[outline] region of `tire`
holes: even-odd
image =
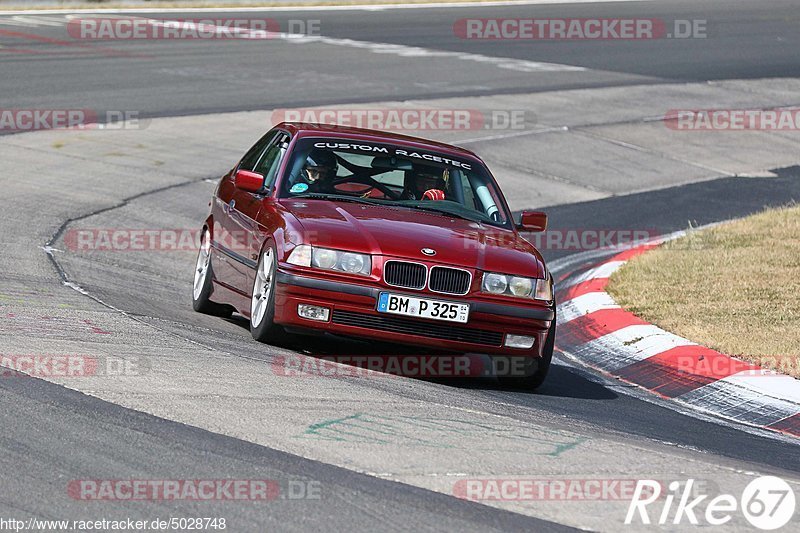
[[[193,286],[192,301],[193,309],[197,312],[205,314],[227,318],[231,316],[233,309],[229,306],[213,302],[209,299],[212,289],[213,272],[210,260],[211,256],[211,236],[209,230],[205,229],[202,236],[195,269]]]
[[[279,325],[274,323],[275,305],[275,283],[277,263],[275,249],[267,245],[262,252],[257,267],[251,297],[250,331],[253,338],[260,342],[269,343],[279,340],[284,334],[283,328]]]
[[[504,388],[532,391],[538,388],[544,383],[550,368],[555,344],[556,321],[555,316],[547,335],[541,358],[531,360],[536,363],[536,370],[532,373],[523,377],[501,377],[497,379]]]

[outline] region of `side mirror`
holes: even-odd
[[[547,216],[545,212],[531,211],[523,211],[521,215],[520,223],[518,227],[524,231],[533,232],[542,232],[546,230],[547,226]]]
[[[264,184],[265,179],[263,175],[255,172],[244,170],[238,170],[234,176],[234,185],[238,188],[246,191],[255,193],[261,190]]]

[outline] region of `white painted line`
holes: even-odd
[[[66,25],[66,20],[59,20],[58,18],[48,17],[24,16],[13,16],[9,18],[0,18],[0,25],[14,26],[31,27],[49,26],[54,27],[60,27]]]
[[[626,261],[609,261],[589,270],[581,275],[574,278],[560,288],[565,288],[574,286],[584,282],[596,279],[601,279],[608,278],[626,263]]]
[[[606,292],[596,292],[582,295],[563,303],[559,304],[558,309],[557,318],[558,324],[565,324],[584,315],[597,311],[607,309],[620,309],[620,307]]]
[[[757,372],[745,371],[723,378],[724,381],[748,388],[763,395],[778,398],[796,403],[800,412],[800,381],[792,377],[768,370],[762,370]]]
[[[771,395],[765,395],[763,391],[751,387],[745,382],[725,378],[686,393],[675,399],[680,402],[706,412],[741,422],[761,426],[768,426],[800,412],[800,405],[794,402],[776,398]]]
[[[618,269],[624,265],[626,261],[611,261],[603,264],[589,272],[589,276],[587,280],[610,278],[612,274],[616,272]]]
[[[499,140],[518,137],[542,134],[546,133],[565,132],[570,130],[567,126],[554,126],[542,127],[530,130],[499,134],[482,137],[464,139],[455,141],[459,145]]]
[[[607,256],[611,256],[642,245],[638,243],[631,243],[619,246],[605,247],[593,250],[588,250],[569,255],[552,261],[548,263],[548,268],[554,275],[562,272],[575,265],[585,263]],[[684,236],[686,232],[683,230],[664,235],[658,237],[653,241],[664,242]],[[701,230],[725,223],[723,222],[709,224],[694,229]]]
[[[152,19],[145,19],[151,25],[161,27],[184,27],[191,28],[200,27],[205,31],[213,31],[222,35],[238,34],[244,39],[267,39],[278,38],[286,42],[297,44],[322,44],[360,49],[366,50],[378,54],[388,54],[412,58],[447,58],[484,64],[503,69],[525,72],[577,72],[586,71],[584,67],[489,56],[477,54],[430,49],[404,45],[363,41],[348,39],[287,33],[276,33],[238,28],[218,26],[211,24],[199,24],[189,21],[183,21]]]
[[[442,9],[473,7],[503,7],[510,6],[574,4],[595,3],[653,2],[657,0],[521,0],[515,1],[452,2],[410,3],[316,6],[234,7],[184,8],[159,8],[71,9],[48,9],[10,10],[0,11],[0,15],[38,14],[91,13],[178,13],[201,12],[242,12],[247,13],[273,11],[370,11],[431,8]]]
[[[634,354],[640,361],[680,346],[698,346],[697,344],[653,325],[632,325],[599,338],[597,342],[609,348],[620,351],[626,350]]]
[[[612,372],[641,361],[678,346],[691,346],[696,344],[652,325],[635,325],[624,328],[573,348],[572,353],[581,360],[588,361],[594,366],[608,372]]]
[[[578,72],[587,71],[584,67],[499,57],[468,53],[423,48],[404,45],[371,42],[348,39],[292,34],[281,34],[281,39],[297,44],[318,43],[355,48],[364,49],[377,54],[388,54],[413,58],[448,58],[485,64],[499,68],[523,72]]]

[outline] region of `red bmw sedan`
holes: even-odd
[[[555,305],[552,279],[539,252],[519,232],[544,231],[547,217],[541,212],[523,212],[516,223],[496,182],[482,160],[468,150],[423,139],[368,130],[315,124],[281,123],[260,139],[219,183],[212,198],[194,274],[193,305],[196,311],[225,317],[236,311],[249,319],[252,336],[263,343],[277,340],[286,333],[328,333],[463,353],[522,357],[531,369],[522,376],[505,377],[509,385],[532,389],[543,383],[551,361],[555,336]]]

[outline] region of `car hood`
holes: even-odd
[[[355,203],[318,200],[286,199],[280,202],[284,210],[300,223],[306,242],[325,247],[450,265],[531,277],[543,277],[545,270],[541,255],[530,243],[512,231],[449,216],[398,207],[368,205]],[[422,254],[423,247],[437,251],[433,257]]]

